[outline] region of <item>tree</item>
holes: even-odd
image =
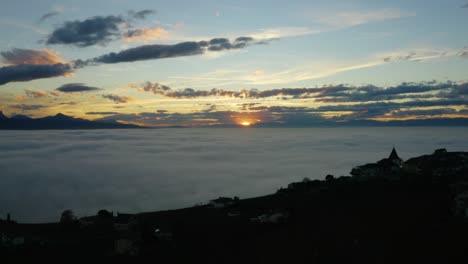
[[[110,212],[104,209],[102,209],[98,211],[97,216],[97,220],[96,224],[101,228],[101,230],[107,229],[111,229],[113,225],[114,221],[113,212]]]
[[[329,174],[327,175],[326,175],[325,179],[328,183],[329,182],[334,180],[334,176],[330,174]]]
[[[60,223],[65,224],[67,224],[72,223],[76,221],[76,216],[75,216],[73,211],[69,209],[63,211],[61,215]]]
[[[113,218],[113,212],[110,212],[104,209],[102,209],[98,211],[97,216],[102,219],[106,219]]]

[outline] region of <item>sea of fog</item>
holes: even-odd
[[[7,213],[20,222],[43,222],[58,221],[62,210],[72,209],[77,216],[93,215],[100,209],[131,213],[188,207],[222,196],[237,196],[244,198],[268,194],[293,181],[299,181],[306,177],[313,179],[323,179],[326,174],[347,175],[353,166],[373,162],[388,156],[394,144],[403,159],[431,153],[438,148],[446,148],[450,151],[468,151],[468,128],[430,128],[426,127],[380,128],[345,128],[263,129],[241,128],[219,129],[209,128],[189,129],[92,130],[42,131],[0,131],[0,218],[4,219]]]

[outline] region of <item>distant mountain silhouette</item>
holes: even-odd
[[[32,119],[31,117],[24,115],[15,115],[10,118],[12,119],[24,119],[22,120],[27,119]]]
[[[9,118],[5,116],[1,110],[0,113],[0,120],[4,120]]]
[[[6,117],[0,110],[0,129],[7,130],[26,130],[49,129],[114,129],[137,128],[141,128],[140,126],[127,124],[118,123],[117,121],[105,122],[99,122],[76,118],[60,113],[54,116],[50,116],[34,119],[24,115],[17,115],[10,118]]]

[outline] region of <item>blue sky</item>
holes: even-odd
[[[356,112],[336,109],[333,113],[316,111],[318,107],[382,102],[403,103],[407,101],[444,100],[442,104],[413,108],[431,115],[404,115],[408,118],[448,117],[466,117],[466,89],[468,62],[468,30],[464,25],[468,24],[467,1],[288,1],[146,1],[123,1],[12,1],[2,4],[0,11],[0,51],[2,55],[0,62],[0,108],[8,115],[23,114],[38,117],[60,112],[89,119],[116,119],[121,121],[152,125],[224,123],[280,121],[287,122],[280,112],[272,112],[272,106],[288,107],[288,113],[300,114],[293,109],[311,108],[306,117],[311,115],[342,120],[348,118],[385,120],[401,118],[401,112],[410,110],[408,106],[395,107],[371,116],[355,116]],[[271,97],[239,97],[217,93],[178,96],[144,88],[148,81],[151,85],[166,85],[173,93],[189,88],[195,91],[209,91],[214,88],[231,92],[246,90],[266,91],[284,88],[313,88],[347,86],[347,93],[363,93],[361,88],[371,85],[381,90],[400,87],[409,82],[416,86],[435,85],[450,82],[452,86],[437,90],[426,89],[417,96],[404,91],[399,98],[368,98],[374,101],[346,101],[341,94],[329,95],[341,100],[319,100],[316,92],[310,90],[295,97],[290,93],[277,93]],[[180,43],[202,43],[217,38],[228,38],[230,47],[212,51],[209,46],[200,46],[195,53],[159,58],[154,55],[129,62],[103,62],[96,58],[110,53],[157,44],[171,46]],[[73,35],[69,22],[82,26],[84,21],[98,18],[108,22],[114,18],[115,30],[101,39],[91,35],[103,27],[94,22],[90,35]],[[64,65],[63,73],[45,77],[12,77],[11,72],[22,67],[37,73],[37,67],[28,67],[23,65],[37,64],[50,66],[57,63]],[[57,88],[73,83],[76,90],[64,92]],[[170,113],[184,116],[183,121],[170,119]],[[88,61],[85,67],[76,67],[76,60]],[[84,44],[80,41],[91,36],[95,42]],[[245,42],[235,42],[240,36],[250,38]],[[54,56],[52,60],[37,62],[45,56]],[[455,99],[459,100],[452,106],[445,101]],[[136,12],[149,11],[137,19]],[[6,52],[10,52],[10,61],[5,56]],[[35,57],[26,60],[24,56]],[[70,42],[65,37],[75,40]]]

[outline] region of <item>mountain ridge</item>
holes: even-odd
[[[0,111],[0,130],[34,130],[55,129],[59,129],[63,130],[68,129],[116,129],[139,128],[144,128],[144,127],[135,125],[125,124],[114,122],[101,122],[72,117],[61,113],[55,114],[57,115],[38,118],[33,118],[23,115],[17,115],[9,118]]]

